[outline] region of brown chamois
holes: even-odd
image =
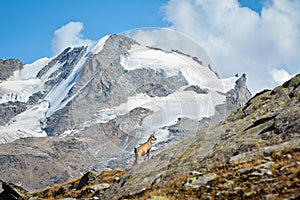
[[[145,159],[148,158],[149,161],[150,151],[152,146],[151,145],[152,141],[156,141],[158,139],[154,136],[154,132],[153,134],[151,134],[147,141],[147,142],[144,143],[138,147],[135,147],[134,150],[135,156],[135,160],[134,165],[138,164],[138,160],[139,158],[147,153],[147,157],[146,156]]]

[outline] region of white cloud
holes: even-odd
[[[52,50],[54,54],[58,54],[59,53],[63,50],[68,47],[81,46],[88,45],[92,43],[92,41],[88,39],[83,38],[83,36],[81,33],[83,29],[83,23],[79,22],[69,22],[69,23],[61,27],[54,32],[54,35],[51,42],[52,46]]]
[[[271,80],[271,71],[281,66],[287,71],[295,74],[300,72],[300,61],[299,57],[300,53],[300,1],[296,0],[270,0],[266,1],[260,15],[254,11],[246,7],[241,7],[237,0],[228,0],[224,1],[214,0],[187,0],[183,1],[175,0],[170,0],[163,8],[165,16],[165,20],[172,24],[171,28],[181,32],[191,37],[199,43],[205,50],[215,63],[218,68],[221,76],[225,77],[244,72],[248,75],[248,84],[253,93],[265,88],[271,88],[275,85]]]
[[[272,82],[273,80],[274,84],[282,84],[293,77],[295,75],[290,75],[286,70],[282,69],[275,69],[270,72],[270,73],[272,77]]]

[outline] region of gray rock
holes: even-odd
[[[214,173],[210,173],[206,174],[199,176],[188,177],[187,180],[186,184],[185,182],[185,187],[188,188],[193,188],[193,189],[201,187],[201,186],[206,184],[210,181],[214,180],[214,179],[218,178],[218,175]]]
[[[21,70],[23,68],[23,64],[20,60],[16,59],[8,59],[4,60],[0,59],[0,81],[3,81],[8,79],[9,77],[13,76],[14,71]]]
[[[3,182],[5,181],[0,180],[1,184],[2,182],[2,187],[3,191],[0,194],[0,200],[16,200],[23,199],[24,196],[28,194],[28,191],[18,186],[11,183]]]
[[[91,186],[92,189],[97,190],[102,190],[106,189],[110,187],[110,184],[106,183],[103,183],[99,184]]]
[[[0,105],[0,125],[4,125],[10,120],[17,115],[25,111],[27,108],[26,104],[21,102],[9,102],[1,104]]]
[[[61,60],[64,55],[69,51],[70,51],[71,48],[69,48],[71,47],[67,48],[55,58],[52,60],[38,72],[37,77],[37,78],[41,78],[43,75],[47,73],[49,69],[50,69]]]
[[[45,95],[40,92],[36,92],[38,93],[35,93],[29,97],[28,101],[26,103],[30,105],[34,105],[40,101],[44,96]]]
[[[80,190],[84,187],[91,184],[97,180],[97,177],[95,173],[91,172],[87,172],[80,180],[80,181],[77,187],[76,186],[76,190]]]
[[[246,75],[244,74],[236,81],[235,86],[235,88],[227,92],[226,97],[226,103],[227,109],[229,112],[239,108],[245,104],[251,97],[252,95],[250,91],[248,89],[246,85]]]
[[[192,85],[184,89],[184,91],[193,91],[199,94],[208,94],[209,92],[209,90],[207,89],[202,89],[198,86],[196,85]]]

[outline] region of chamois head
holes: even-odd
[[[153,134],[151,134],[148,140],[148,141],[152,141],[150,142],[155,141],[158,139],[154,136],[154,132]]]

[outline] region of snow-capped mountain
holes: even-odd
[[[225,93],[234,88],[237,77],[233,77],[226,79],[219,79],[216,73],[207,66],[203,66],[201,60],[177,51],[168,51],[144,46],[127,37],[116,35],[103,37],[91,47],[68,48],[54,58],[43,58],[31,64],[26,65],[20,70],[15,70],[13,76],[0,83],[0,103],[17,102],[30,103],[25,112],[21,113],[13,118],[0,128],[0,143],[6,143],[22,137],[61,135],[77,134],[84,128],[95,124],[107,122],[112,119],[125,114],[138,107],[150,109],[153,113],[146,118],[144,125],[150,131],[156,131],[165,126],[175,124],[179,117],[199,120],[204,117],[212,117],[215,112],[215,106],[224,103],[226,99]],[[207,90],[207,94],[194,92],[196,87]],[[137,136],[130,129],[130,135]],[[146,123],[147,120],[152,120],[152,123]],[[186,90],[193,87],[194,90]]]
[[[202,62],[201,59],[176,50],[169,50],[146,46],[137,42],[131,38],[120,35],[109,35],[102,38],[90,46],[68,48],[58,55],[52,58],[43,58],[31,64],[27,64],[14,70],[7,76],[1,79],[0,86],[0,105],[2,109],[0,128],[0,143],[10,143],[20,138],[34,137],[42,137],[49,138],[49,143],[57,138],[67,144],[74,139],[85,145],[84,150],[94,159],[96,163],[90,163],[94,168],[113,167],[119,166],[115,163],[115,159],[123,159],[123,166],[129,165],[133,147],[146,140],[151,133],[155,132],[159,142],[154,147],[159,148],[188,134],[193,134],[201,127],[205,127],[222,119],[232,110],[238,107],[249,99],[251,95],[245,84],[245,76],[221,79],[216,72],[211,69],[212,63]],[[32,138],[26,145],[33,146],[43,139],[36,140]],[[78,170],[75,166],[73,170]],[[45,144],[47,140],[43,140]]]

